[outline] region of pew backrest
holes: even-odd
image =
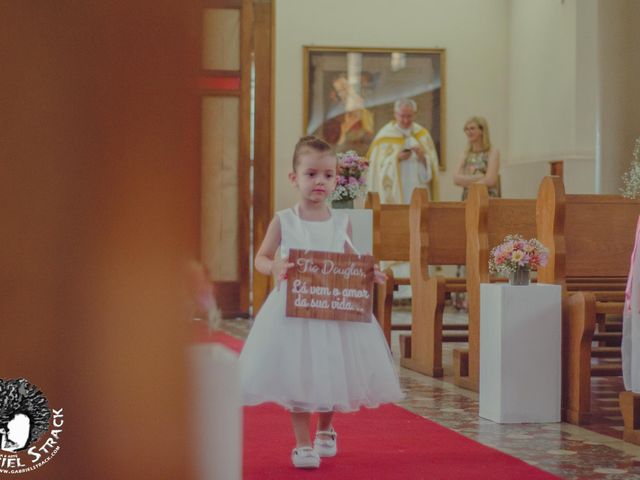
[[[366,199],[365,208],[370,208],[372,212],[373,238],[373,255],[379,261],[408,261],[410,244],[409,235],[409,205],[401,204],[381,204],[378,192],[369,192]]]
[[[429,202],[427,189],[417,188],[413,190],[410,208],[410,225],[411,263],[420,266],[420,272],[423,279],[428,278],[428,265],[460,265],[465,263],[466,252],[465,211],[464,202]]]
[[[505,236],[512,234],[520,234],[526,239],[535,237],[536,229],[536,201],[532,199],[512,199],[489,197],[487,187],[480,184],[471,184],[469,188],[466,207],[465,218],[467,237],[466,247],[467,263],[467,278],[472,280],[479,285],[480,282],[486,283],[490,281],[488,266],[490,251],[504,240]]]
[[[566,278],[595,277],[626,277],[629,269],[629,261],[635,238],[635,230],[640,212],[640,201],[627,199],[617,195],[580,195],[566,194],[560,177],[550,176],[544,178],[540,187],[536,209],[538,238],[549,250],[549,261],[546,267],[541,268],[539,272],[539,280],[548,283],[566,284]]]

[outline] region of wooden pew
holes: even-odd
[[[443,376],[442,359],[442,341],[467,341],[467,335],[463,331],[443,332],[465,326],[460,325],[450,326],[443,325],[443,315],[445,296],[446,292],[462,292],[466,289],[464,279],[456,278],[446,278],[440,275],[430,276],[429,265],[457,265],[465,263],[465,238],[464,217],[465,213],[464,202],[429,202],[427,190],[418,188],[413,191],[410,208],[410,252],[412,299],[412,320],[410,336],[401,336],[401,366],[435,377]]]
[[[621,332],[610,332],[596,328],[598,314],[615,313],[622,313],[622,302],[612,302],[600,301],[593,292],[580,291],[563,295],[563,302],[567,306],[562,308],[567,318],[563,323],[563,419],[574,424],[584,424],[590,422],[591,377],[618,376],[622,374],[620,363],[608,363],[592,364],[592,358],[620,359],[620,350]],[[602,342],[602,346],[593,346],[594,341]]]
[[[466,203],[465,219],[466,231],[466,273],[467,295],[469,312],[468,349],[454,349],[453,356],[455,383],[464,388],[477,391],[479,379],[479,339],[480,307],[480,284],[497,280],[490,277],[488,267],[489,256],[491,249],[503,241],[504,237],[509,234],[520,234],[527,239],[535,236],[535,211],[536,205],[534,199],[510,199],[489,197],[486,185],[472,184],[469,188],[469,192]]]
[[[563,177],[564,164],[563,160],[556,160],[552,161],[549,161],[550,173],[550,175],[554,176],[558,176],[562,181]]]
[[[369,192],[364,207],[372,210],[373,244],[373,255],[377,261],[409,261],[409,205],[399,204],[381,204],[378,192]],[[409,278],[395,278],[392,269],[386,269],[387,280],[384,285],[375,284],[375,295],[374,312],[383,330],[386,339],[390,346],[391,331],[394,327],[391,321],[393,297],[393,291],[400,285],[407,285],[411,282]]]
[[[592,365],[592,358],[620,358],[621,331],[607,331],[605,317],[609,314],[622,314],[624,288],[635,237],[635,228],[640,209],[640,202],[611,195],[567,195],[559,177],[546,177],[540,185],[537,204],[537,237],[550,250],[548,265],[540,269],[538,276],[539,282],[560,284],[563,290],[562,324],[563,372],[563,418],[571,423],[580,424],[590,421],[591,376],[621,375],[620,363]],[[598,347],[593,346],[594,341],[600,342]]]

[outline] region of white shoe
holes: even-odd
[[[318,454],[312,447],[301,447],[297,448],[294,448],[291,455],[292,462],[296,468],[300,468],[311,469],[318,468],[320,464],[320,458]]]
[[[328,431],[317,431],[314,442],[314,449],[320,457],[332,457],[336,455],[337,451],[337,433],[332,428]],[[320,434],[324,437],[319,437]]]

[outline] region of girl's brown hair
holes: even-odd
[[[298,156],[305,151],[312,150],[319,152],[327,152],[331,154],[334,154],[332,147],[325,141],[315,136],[309,135],[310,136],[305,136],[299,139],[295,146],[294,150],[292,166],[294,173],[299,163]]]

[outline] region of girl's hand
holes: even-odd
[[[374,265],[373,278],[374,283],[383,284],[387,281],[387,276],[384,272],[380,271],[379,267],[378,265]]]
[[[287,270],[295,265],[287,260],[289,259],[284,259],[276,255],[276,258],[274,258],[273,263],[271,267],[271,272],[274,277],[276,281],[277,290],[279,290],[281,282],[287,278]]]

